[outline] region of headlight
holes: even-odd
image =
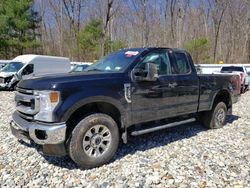
[[[39,112],[35,115],[34,119],[36,120],[48,122],[52,122],[53,120],[53,112],[56,107],[58,104],[60,100],[60,93],[57,91],[35,91],[34,94],[38,96],[39,96],[40,102],[40,108]]]

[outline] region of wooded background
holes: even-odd
[[[192,55],[195,63],[217,63],[221,60],[227,63],[250,63],[250,0],[33,0],[5,0],[0,2],[0,58],[4,58],[8,59],[24,53],[33,53],[63,56],[70,57],[72,61],[93,61],[113,51],[123,48],[146,47],[167,47],[186,48]]]

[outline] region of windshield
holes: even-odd
[[[111,54],[101,59],[94,64],[85,69],[84,71],[93,71],[110,72],[121,72],[125,70],[139,55],[139,51],[133,50],[123,50]]]
[[[20,62],[11,62],[9,63],[5,66],[2,68],[1,72],[18,72],[23,66],[24,65]]]
[[[230,66],[228,67],[222,67],[221,72],[234,72],[235,71],[240,72],[244,72],[243,67],[240,67]]]

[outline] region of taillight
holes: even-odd
[[[237,83],[238,91],[238,95],[241,95],[241,80],[239,78]]]

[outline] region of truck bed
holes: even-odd
[[[239,78],[238,79],[239,75],[217,74],[199,74],[200,84],[200,92],[199,105],[198,112],[202,111],[211,110],[212,107],[211,102],[219,91],[224,90],[228,90],[231,95],[232,104],[237,102],[238,98],[238,89],[237,82]]]

